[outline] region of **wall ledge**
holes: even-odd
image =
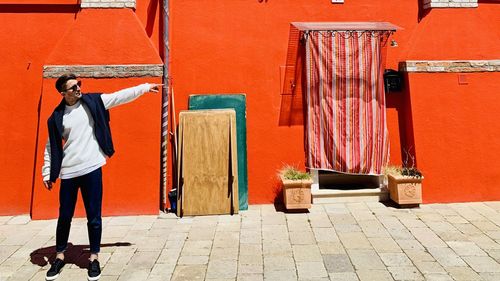
[[[423,3],[423,7],[424,9],[435,8],[474,8],[478,7],[478,0],[424,0]]]
[[[81,0],[81,7],[82,9],[89,8],[102,8],[106,9],[127,8],[135,9],[136,7],[136,0]]]
[[[86,78],[118,78],[141,77],[163,77],[163,64],[129,64],[127,65],[45,65],[43,68],[43,78],[57,78],[64,74],[73,73],[79,77]]]
[[[80,0],[0,0],[0,5],[78,5],[80,4]]]
[[[449,73],[472,72],[500,72],[500,59],[496,59],[494,60],[414,60],[404,61],[399,63],[399,70],[406,72],[441,73]]]

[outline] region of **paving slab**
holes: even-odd
[[[332,227],[323,227],[325,228],[318,227],[314,227],[313,230],[314,236],[316,241],[319,242],[337,242],[340,240],[339,239],[334,228]]]
[[[239,250],[239,248],[229,247],[227,248],[212,248],[212,250],[210,254],[210,259],[219,260],[238,260]]]
[[[462,281],[463,280],[484,280],[475,271],[468,267],[447,267],[446,270],[454,279],[458,281],[458,280]]]
[[[482,273],[478,274],[485,280],[488,281],[496,281],[500,280],[500,273]]]
[[[236,278],[237,274],[237,264],[238,264],[236,260],[210,260],[208,264],[207,272],[206,277],[207,279],[212,278]]]
[[[498,263],[493,259],[489,257],[485,256],[465,256],[467,257],[463,257],[463,258],[472,269],[477,272],[483,272],[500,273],[500,264]]]
[[[263,271],[263,266],[260,264],[244,264],[240,263],[239,265],[238,263],[238,275],[243,274],[263,274],[264,270]]]
[[[10,219],[6,220],[6,224],[11,225],[23,225],[28,224],[31,220],[29,215],[16,215],[18,216],[8,217]]]
[[[271,257],[264,256],[264,272],[275,271],[296,271],[294,259],[292,257],[278,256],[279,257],[269,256]]]
[[[343,244],[346,249],[372,249],[372,246],[363,232],[346,232],[344,233],[339,233],[338,235],[342,244]]]
[[[262,254],[258,255],[240,255],[238,259],[239,264],[248,265],[263,265],[263,258]]]
[[[413,265],[410,259],[403,253],[379,253],[379,255],[385,265],[389,267],[391,267],[412,266]]]
[[[458,266],[466,266],[466,265],[462,258],[455,253],[452,249],[448,248],[429,248],[428,250],[431,255],[443,266],[447,267]]]
[[[436,273],[432,273],[430,274],[425,274],[424,277],[426,281],[454,281],[454,280],[451,276],[447,274]]]
[[[320,242],[317,244],[320,250],[321,254],[325,255],[328,254],[341,254],[345,253],[345,249],[341,242]]]
[[[241,273],[243,274],[238,274],[237,279],[237,281],[263,281],[264,279],[264,278],[263,274]]]
[[[474,242],[466,241],[450,241],[446,243],[459,255],[462,256],[487,256],[487,253],[478,247]]]
[[[275,240],[277,241],[269,241],[263,240],[263,252],[264,256],[292,256],[292,245],[287,241]]]
[[[415,238],[424,246],[428,248],[442,247],[446,248],[447,246],[445,242],[441,239],[439,238],[437,234],[430,229],[426,227],[421,227],[423,228],[414,228],[410,229],[410,231]]]
[[[291,244],[294,245],[307,245],[316,244],[316,241],[314,235],[312,231],[292,231],[294,232],[289,232],[289,236]]]
[[[182,265],[199,265],[208,264],[209,258],[208,254],[207,256],[181,256],[177,262],[177,264]]]
[[[374,250],[348,250],[347,252],[356,270],[360,270],[381,269],[385,269],[386,267],[380,258]]]
[[[413,239],[397,239],[396,241],[400,248],[404,250],[424,250],[424,248],[420,242],[417,241],[419,240]]]
[[[281,271],[269,270],[271,271],[265,271],[264,274],[264,280],[271,281],[284,281],[297,280],[297,274],[295,270],[291,270]]]
[[[354,272],[354,268],[347,254],[339,254],[337,255],[323,255],[323,259],[327,272],[331,273],[342,272]]]
[[[424,280],[424,276],[420,273],[418,269],[412,266],[397,266],[391,267],[391,265],[388,269],[392,276],[394,280]]]
[[[322,261],[322,257],[318,246],[316,245],[294,245],[292,246],[293,256],[296,262],[309,262]]]
[[[205,278],[206,271],[207,267],[207,265],[180,265],[176,266],[172,276],[172,281],[185,281],[204,280]]]
[[[308,279],[327,278],[328,274],[324,266],[323,262],[297,262],[296,265],[297,267],[298,277],[303,280]]]
[[[421,273],[426,274],[436,274],[434,273],[442,274],[446,274],[447,272],[438,262],[430,261],[421,261],[419,262],[414,262],[415,266],[418,268]]]
[[[395,253],[402,252],[402,250],[398,244],[396,243],[394,239],[390,238],[368,238],[368,239],[375,250],[379,253]]]
[[[356,271],[360,281],[387,281],[394,280],[392,276],[388,270],[386,269],[374,270],[370,270],[365,269],[361,270]]]
[[[330,280],[335,280],[352,281],[359,281],[358,275],[354,272],[332,272],[334,273],[329,273]]]

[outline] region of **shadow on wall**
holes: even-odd
[[[413,166],[417,167],[417,157],[415,145],[414,134],[413,117],[411,101],[411,96],[409,84],[409,77],[408,72],[404,72],[404,79],[406,86],[403,91],[403,96],[402,94],[403,102],[403,110],[402,115],[398,115],[399,122],[401,122],[400,129],[400,135],[405,136],[400,140],[401,146],[401,154],[404,163],[407,155],[413,156],[414,160]]]
[[[281,181],[277,179],[275,179],[272,186],[272,191],[274,195],[274,201],[273,203],[275,207],[276,211],[280,211],[282,212],[285,210],[284,205],[283,193],[283,189]]]
[[[395,109],[398,114],[398,118],[401,153],[401,158],[404,163],[406,155],[412,155],[415,159],[414,165],[416,166],[416,154],[414,136],[412,112],[412,108],[411,103],[409,85],[409,77],[407,72],[404,72],[403,77],[404,84],[402,92],[392,92],[386,93],[386,107]]]
[[[424,0],[418,0],[418,15],[417,22],[420,23],[423,19],[426,16],[430,13],[431,9],[427,8],[426,10],[424,7]]]
[[[68,247],[65,253],[65,262],[68,264],[74,264],[81,268],[87,268],[88,266],[90,254],[89,245],[73,245],[72,243],[68,243]],[[42,267],[55,260],[56,252],[55,246],[37,249],[30,254],[30,260],[32,264],[40,265],[38,266]],[[117,242],[115,243],[101,244],[101,247],[122,247],[131,246],[132,244],[128,242]]]
[[[35,140],[35,144],[33,160],[32,181],[31,189],[30,206],[30,215],[32,218],[35,187],[36,176],[37,162],[38,148],[39,138],[41,113],[41,109],[43,94],[43,83],[42,81],[41,91],[37,107],[37,122]]]
[[[151,37],[153,33],[154,25],[158,8],[159,4],[159,1],[151,0],[147,8],[147,12],[148,18],[147,16],[147,21],[145,29],[148,36],[149,37]]]
[[[287,57],[285,66],[281,68],[281,75],[280,77],[282,85],[281,90],[281,101],[279,119],[279,126],[285,126],[304,125],[304,115],[305,106],[303,100],[302,88],[303,74],[303,64],[304,44],[300,41],[301,32],[294,26],[290,24],[289,38],[288,42]]]

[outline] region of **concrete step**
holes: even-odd
[[[376,202],[387,201],[389,198],[389,194],[387,188],[363,188],[359,189],[351,189],[347,190],[335,189],[325,189],[313,190],[311,191],[313,200],[313,204],[343,203],[358,202]]]

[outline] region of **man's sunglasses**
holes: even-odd
[[[80,87],[81,89],[82,82],[80,81],[78,81],[77,84],[76,84],[69,88],[65,90],[65,92],[70,90],[75,91],[77,91]]]

